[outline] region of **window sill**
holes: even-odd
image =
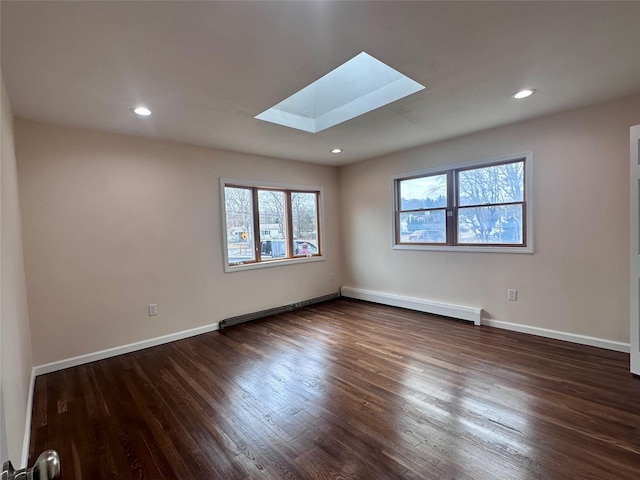
[[[393,250],[410,250],[433,251],[458,252],[489,253],[530,254],[534,253],[532,246],[524,247],[515,247],[511,246],[507,247],[497,246],[450,246],[428,245],[412,245],[402,244],[402,245],[393,245]]]
[[[325,255],[318,255],[316,256],[306,257],[290,258],[278,260],[273,260],[257,263],[250,263],[234,265],[230,265],[226,264],[224,271],[228,273],[233,272],[257,269],[282,266],[321,261],[325,260]]]

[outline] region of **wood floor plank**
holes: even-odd
[[[63,480],[96,479],[376,479],[543,480],[583,478],[613,480],[640,479],[640,380],[629,375],[627,354],[521,334],[406,310],[346,299],[339,299],[250,323],[37,377],[34,392],[30,462],[44,449],[55,448],[61,454]]]

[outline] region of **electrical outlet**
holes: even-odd
[[[517,290],[513,289],[508,289],[508,297],[507,297],[509,301],[517,301]]]
[[[158,311],[157,304],[149,304],[148,307],[148,315],[150,316],[154,316],[158,315]]]
[[[332,282],[334,278],[334,274],[333,272],[329,272],[329,282]]]

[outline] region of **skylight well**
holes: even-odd
[[[398,100],[426,88],[364,52],[358,55],[303,89],[254,118],[309,132],[316,133]]]

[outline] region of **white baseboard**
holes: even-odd
[[[34,398],[35,378],[36,376],[34,367],[32,368],[30,378],[26,411],[25,428],[21,461],[19,468],[23,469],[28,466],[28,460],[30,444],[30,438],[32,418],[33,398]]]
[[[471,321],[476,325],[481,325],[481,308],[471,307],[432,301],[417,298],[366,290],[343,286],[341,289],[341,296],[369,301],[387,305],[400,307],[423,312],[446,316],[458,319]]]
[[[386,305],[394,306],[466,320],[473,321],[475,325],[484,325],[549,338],[626,353],[630,353],[630,344],[594,337],[542,328],[484,318],[481,318],[481,309],[477,308],[454,305],[403,296],[348,287],[341,287],[341,294],[345,297],[369,301]]]
[[[208,325],[138,342],[83,355],[41,365],[34,367],[34,377],[40,375],[108,358],[144,349],[198,335],[214,331],[219,329],[219,324],[216,323]]]
[[[594,337],[542,328],[489,319],[483,318],[482,325],[535,335],[543,337],[566,341],[579,344],[612,350],[626,353],[630,353],[630,344],[622,342],[615,341]]]

